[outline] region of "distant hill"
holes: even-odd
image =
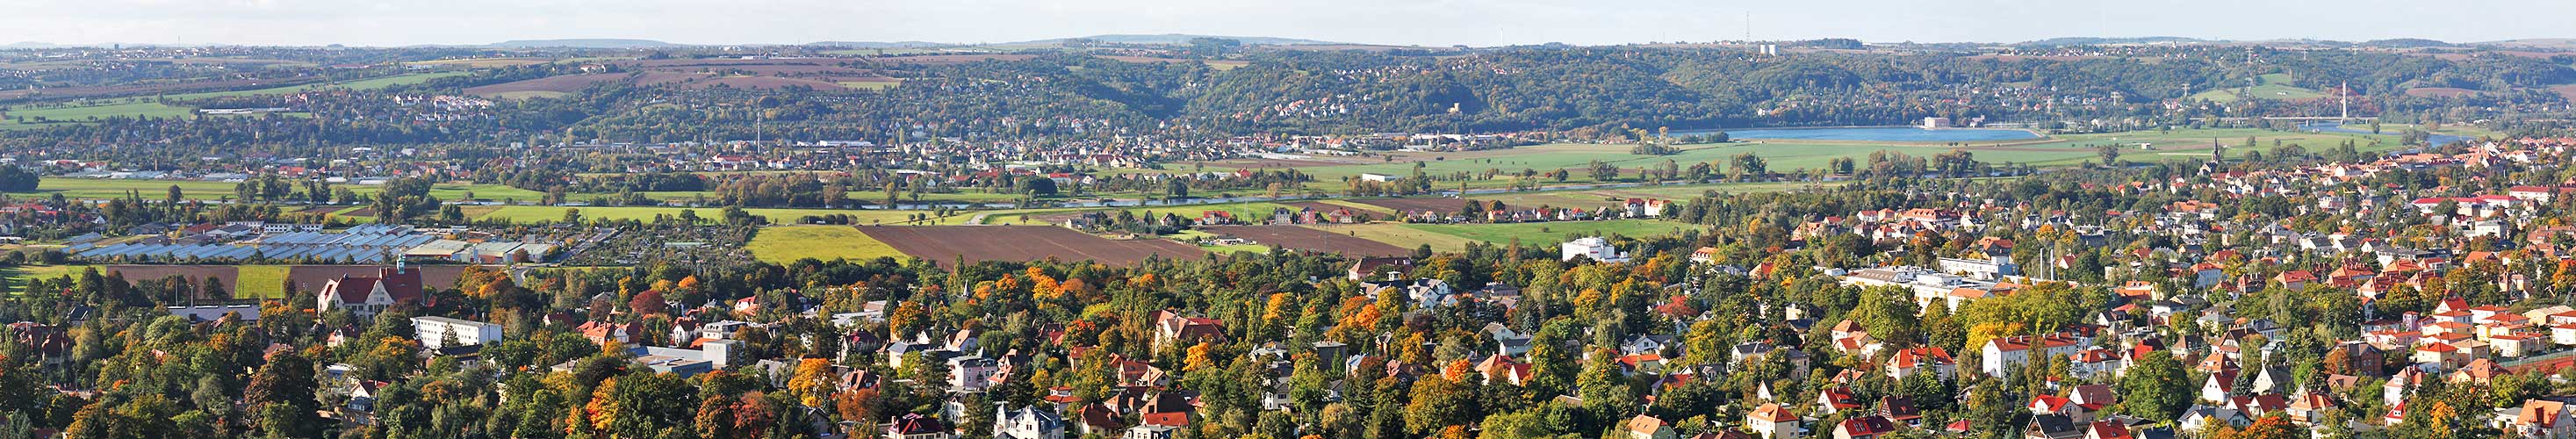
[[[2019,46],[2069,46],[2092,45],[2123,44],[2176,43],[2201,43],[2214,41],[2185,37],[2157,36],[2153,37],[2065,37],[2037,40],[2012,44]]]
[[[2390,48],[2421,48],[2444,47],[2455,47],[2459,45],[2437,40],[2416,38],[2399,38],[2395,39],[2389,39],[2373,40],[2359,43],[2364,46]]]
[[[635,39],[550,39],[548,40],[514,40],[484,45],[488,47],[503,48],[574,48],[607,49],[666,48],[687,47],[691,45],[669,43],[655,40]]]
[[[2558,49],[2576,49],[2576,38],[2534,38],[2530,39],[2507,40],[2472,43],[2477,46],[2512,47],[2545,48]]]
[[[46,49],[64,47],[59,45],[43,42],[23,41],[4,45],[0,45],[0,49]]]
[[[1109,34],[1070,38],[1061,38],[1012,43],[1010,44],[1054,44],[1076,39],[1085,39],[1103,43],[1120,44],[1185,44],[1194,38],[1214,38],[1235,40],[1247,45],[1317,45],[1342,43],[1315,40],[1269,37],[1224,36],[1180,34]]]
[[[861,42],[843,41],[826,41],[807,44],[813,46],[819,46],[864,49],[887,49],[947,47],[958,46],[958,44],[917,41],[881,42],[865,41]]]

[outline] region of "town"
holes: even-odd
[[[1247,37],[1110,35],[1001,44],[855,43],[692,45],[611,39],[412,46],[24,45],[0,53],[0,438],[1628,439],[2199,439],[2576,437],[2576,257],[2576,81],[2576,46],[2559,41],[2064,39],[2008,43],[1885,43],[1833,38],[1620,44],[1378,45]]]

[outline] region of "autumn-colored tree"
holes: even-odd
[[[847,421],[872,423],[887,417],[883,408],[884,400],[878,397],[878,390],[874,388],[865,388],[833,394],[834,407],[841,420]]]
[[[1182,368],[1184,372],[1193,372],[1207,369],[1214,366],[1214,360],[1211,356],[1212,345],[1208,342],[1204,341],[1187,348]]]
[[[825,407],[831,396],[836,380],[832,372],[833,368],[829,360],[820,358],[805,358],[798,362],[787,384],[788,394],[795,397],[798,402],[809,407]]]

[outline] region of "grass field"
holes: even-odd
[[[225,97],[284,94],[331,88],[343,88],[357,90],[370,90],[402,85],[416,84],[439,78],[467,75],[471,72],[459,71],[416,73],[336,83],[330,82],[273,88],[167,95],[168,98],[181,100]]]
[[[60,106],[13,109],[5,113],[13,118],[0,121],[0,129],[24,129],[64,123],[77,123],[114,116],[141,117],[193,117],[195,108],[169,105],[145,98],[125,98],[105,101],[78,101]],[[322,83],[258,89],[164,95],[159,97],[177,100],[292,93],[327,88],[374,89],[425,82],[432,79],[470,74],[462,71],[417,73],[338,83]],[[44,118],[46,123],[37,122],[38,117]]]
[[[46,177],[40,180],[36,191],[8,192],[12,196],[49,196],[57,194],[76,199],[100,199],[125,197],[128,191],[138,192],[147,199],[158,200],[165,197],[169,187],[178,186],[186,199],[213,200],[234,195],[234,183],[204,181],[100,179]]]
[[[1406,224],[1402,226],[1423,231],[1496,244],[1507,244],[1516,239],[1524,245],[1543,245],[1556,243],[1579,237],[1619,235],[1635,237],[1677,234],[1686,229],[1704,228],[1700,226],[1667,221],[1635,219],[1619,220],[1496,224]]]
[[[139,192],[147,199],[156,200],[164,198],[169,187],[176,186],[180,188],[185,199],[216,200],[233,196],[236,183],[193,180],[147,180],[47,177],[40,180],[37,191],[9,192],[13,196],[48,196],[58,193],[68,198],[83,199],[123,198],[129,190]],[[432,187],[431,196],[453,201],[466,199],[465,195],[471,193],[476,199],[534,201],[544,197],[539,192],[493,184],[440,183]],[[358,194],[370,194],[380,191],[382,187],[351,184],[333,184],[334,188],[347,188]]]
[[[235,285],[228,285],[236,298],[281,298],[285,297],[284,282],[289,278],[290,266],[278,265],[246,265],[236,267]]]
[[[12,294],[23,293],[24,288],[30,280],[39,279],[49,279],[76,273],[86,266],[76,265],[50,265],[48,266],[20,266],[0,268],[0,287],[5,287],[5,291]]]
[[[827,260],[842,258],[858,260],[880,257],[909,258],[891,246],[869,237],[852,226],[822,225],[768,227],[760,230],[745,248],[760,260],[775,263],[785,263],[804,258]]]
[[[551,63],[552,59],[536,58],[468,58],[466,59],[453,59],[409,62],[403,63],[407,65],[454,66],[469,68],[492,68]]]
[[[167,118],[180,117],[190,117],[194,112],[190,108],[168,105],[153,101],[123,102],[105,102],[83,101],[84,103],[50,107],[17,107],[4,113],[11,118],[0,121],[0,129],[31,128],[64,123],[76,123],[114,116]]]
[[[2224,103],[2247,99],[2268,99],[2283,100],[2324,98],[2326,94],[2317,90],[2286,85],[2292,80],[2291,75],[2280,73],[2260,75],[2259,83],[2246,88],[2239,84],[2233,84],[2226,88],[2216,89],[2194,93],[2191,98]]]

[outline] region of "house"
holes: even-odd
[[[1600,237],[1585,237],[1569,241],[1561,244],[1561,261],[1573,261],[1580,258],[1607,263],[1623,263],[1628,261],[1627,254],[1619,251],[1605,239]]]
[[[1837,424],[1833,431],[1833,438],[1838,439],[1874,439],[1898,431],[1897,424],[1883,417],[1872,415],[1847,419]]]
[[[432,298],[424,293],[420,272],[413,268],[407,268],[398,263],[395,267],[380,268],[377,276],[369,277],[342,276],[327,282],[316,294],[316,312],[325,312],[336,309],[345,309],[358,316],[371,316],[388,307],[398,304],[431,305]]]
[[[2331,398],[2322,394],[2307,392],[2302,392],[2291,397],[2291,401],[2284,410],[2289,420],[2300,425],[2312,425],[2321,420],[2324,412],[2335,408],[2339,405]]]
[[[1633,417],[1624,423],[1624,428],[1627,432],[1630,439],[1678,439],[1677,432],[1661,419],[1651,416],[1641,414]]]
[[[2236,427],[2242,427],[2253,423],[2252,418],[2234,409],[2223,407],[2204,405],[2195,405],[2185,411],[2183,415],[2176,420],[2180,431],[2205,431],[2206,426],[2215,424]]]
[[[1140,425],[1127,429],[1122,439],[1174,439],[1174,433],[1179,427],[1152,425]]]
[[[2206,378],[2200,392],[2200,399],[2206,402],[2223,404],[2228,401],[2233,390],[2237,372],[2230,370],[2223,370],[2212,373]]]
[[[588,321],[576,327],[576,331],[580,333],[587,339],[595,343],[606,343],[610,342],[625,343],[632,341],[632,335],[642,331],[640,324],[632,323],[613,323],[601,321]]]
[[[1396,280],[1404,278],[1413,267],[1413,260],[1409,258],[1395,257],[1367,257],[1355,262],[1346,274],[1348,279],[1353,281],[1382,280]]]
[[[2085,435],[2085,427],[2089,423],[2078,421],[2068,415],[2058,414],[2034,414],[2023,435],[2024,439],[2071,439],[2080,438]]]
[[[961,356],[947,359],[949,373],[948,382],[951,389],[962,391],[980,391],[991,386],[998,375],[999,365],[995,360],[978,356]]]
[[[501,326],[497,324],[434,316],[423,316],[410,319],[415,326],[416,336],[424,348],[433,349],[456,346],[468,346],[501,341],[503,337]]]
[[[1955,372],[1955,360],[1946,349],[1939,347],[1918,347],[1900,350],[1890,355],[1886,366],[1888,377],[1900,381],[1916,373],[1932,373],[1941,378],[1946,379],[1953,377]]]
[[[1805,430],[1801,427],[1802,419],[1777,403],[1766,403],[1757,407],[1747,415],[1745,427],[1753,431],[1763,439],[1797,439],[1803,437]]]
[[[2576,436],[2576,420],[2569,419],[2570,410],[2567,404],[2561,401],[2535,399],[2527,400],[2519,410],[2514,412],[2510,425],[2511,432],[2525,437],[2538,438],[2559,438]]]
[[[2038,395],[2033,397],[2031,402],[2027,407],[2030,412],[2036,415],[2058,415],[2066,417],[2069,422],[2076,423],[2090,422],[2091,418],[2091,413],[2083,407],[2066,398],[2053,395]]]
[[[1158,311],[1155,319],[1157,331],[1154,342],[1156,349],[1165,349],[1170,347],[1207,341],[1221,341],[1223,337],[1222,322],[1214,319],[1195,317],[1183,317],[1170,311]]]
[[[1009,409],[1007,404],[999,404],[996,408],[995,422],[993,427],[994,439],[1064,439],[1065,421],[1051,410],[1039,410],[1032,406],[1024,406],[1016,410]]]
[[[891,419],[893,420],[883,426],[884,439],[951,439],[950,428],[944,423],[934,418],[915,413],[908,413]]]
[[[1924,417],[1920,410],[1911,400],[1904,397],[1890,395],[1881,397],[1878,402],[1877,415],[1911,428],[1918,428],[1922,427]]]
[[[2060,334],[2042,336],[2024,336],[2002,337],[1989,340],[1982,349],[1983,355],[1982,371],[1992,377],[2004,377],[2007,371],[2015,368],[2033,359],[2070,355],[2078,351],[2083,343],[2073,337]]]
[[[1816,415],[1831,415],[1846,410],[1859,408],[1863,406],[1858,396],[1848,389],[1839,386],[1820,390],[1818,394]]]

